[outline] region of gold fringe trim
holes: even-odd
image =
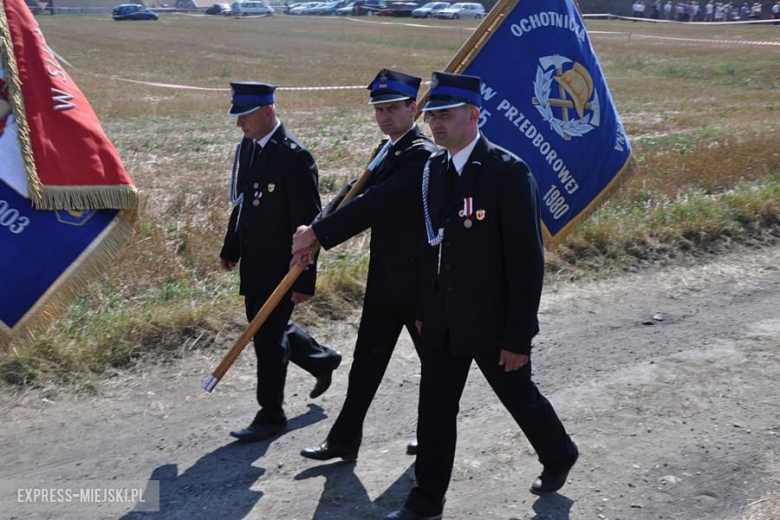
[[[139,194],[133,185],[115,186],[70,186],[66,187],[45,185],[41,188],[42,196],[40,203],[35,205],[37,209],[49,210],[64,209],[109,209],[138,208],[140,199]]]
[[[564,239],[580,225],[591,215],[625,183],[637,169],[637,162],[632,153],[624,165],[608,185],[591,201],[589,205],[578,214],[576,218],[571,221],[553,238],[546,226],[543,226],[543,231],[545,238],[545,248],[549,250],[553,250],[561,244]]]
[[[33,343],[36,334],[42,332],[57,318],[65,312],[73,300],[88,283],[100,276],[110,264],[125,248],[134,234],[134,227],[137,211],[130,209],[120,211],[117,218],[93,242],[35,305],[20,321],[12,331],[6,328],[0,328],[0,350],[10,348],[12,344]]]
[[[6,81],[8,88],[11,109],[18,126],[19,142],[26,172],[28,196],[37,208],[42,201],[42,186],[36,168],[32,151],[29,126],[27,121],[20,79],[9,26],[3,1],[0,0],[0,50],[6,74]]]

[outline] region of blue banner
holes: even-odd
[[[0,340],[4,336],[8,337],[28,319],[63,286],[72,285],[72,280],[83,273],[92,254],[104,248],[119,215],[119,210],[41,211],[33,209],[31,202],[18,194],[5,183],[0,180]]]
[[[556,244],[600,204],[631,170],[631,149],[580,14],[571,0],[520,0],[494,31],[492,36],[462,72],[482,78],[483,106],[479,127],[488,139],[513,152],[528,164],[538,183],[542,198],[542,219],[548,241]]]

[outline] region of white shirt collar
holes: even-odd
[[[460,177],[464,167],[470,156],[480,137],[480,133],[478,131],[477,134],[470,144],[452,156],[448,150],[448,159],[452,160],[457,172]]]
[[[259,140],[255,140],[255,143],[259,145],[264,148],[274,133],[278,130],[281,125],[281,121],[277,119],[276,124],[272,131],[267,134]]]
[[[407,134],[415,127],[415,124],[412,124],[408,130],[401,135],[398,139],[394,140],[390,138],[389,141],[390,139],[391,146],[394,146],[396,144]]]

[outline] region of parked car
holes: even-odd
[[[245,1],[241,2],[236,2],[232,4],[230,14],[234,16],[259,16],[263,15],[268,16],[272,16],[275,12],[275,10],[261,1]]]
[[[410,17],[413,10],[417,9],[421,5],[413,2],[390,2],[384,7],[379,9],[378,14],[382,16],[403,17]]]
[[[430,2],[412,11],[412,17],[417,18],[430,18],[436,15],[437,12],[443,9],[450,7],[450,3],[446,2]]]
[[[335,14],[335,11],[345,5],[345,0],[337,0],[335,1],[326,2],[315,8],[312,12],[312,14],[321,15],[331,15]]]
[[[290,10],[289,14],[294,15],[299,15],[308,14],[314,9],[318,7],[323,2],[308,2],[300,5]]]
[[[387,6],[385,0],[356,0],[354,4],[354,15],[374,15],[378,14],[379,10]]]
[[[118,21],[129,20],[158,20],[158,14],[148,10],[145,6],[137,4],[122,4],[113,8],[112,15],[113,19]]]
[[[461,18],[466,19],[470,18],[475,19],[479,19],[485,16],[485,9],[481,4],[475,3],[456,3],[449,7],[441,10],[436,13],[436,18],[457,19]]]
[[[355,14],[355,2],[351,2],[345,6],[335,10],[335,14],[339,16],[349,16]]]
[[[224,15],[231,12],[231,8],[229,4],[225,3],[215,3],[205,10],[205,14],[210,15]]]
[[[290,4],[286,3],[285,3],[283,11],[284,14],[290,14],[291,9],[302,5],[306,2],[298,2]]]

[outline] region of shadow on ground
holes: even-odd
[[[338,462],[310,468],[296,475],[295,480],[303,480],[311,478],[324,477],[325,481],[320,499],[313,516],[313,520],[337,519],[380,519],[390,511],[399,508],[403,503],[414,482],[414,464],[410,465],[403,474],[398,477],[395,482],[376,499],[372,501],[359,478],[354,471],[356,462]]]
[[[539,497],[532,505],[535,515],[529,520],[570,520],[570,512],[574,501],[565,496],[557,493],[555,494]]]
[[[160,512],[130,511],[121,520],[179,519],[216,518],[223,520],[239,520],[245,518],[262,497],[264,493],[250,489],[266,470],[254,464],[265,455],[269,447],[280,435],[262,442],[250,443],[235,442],[221,447],[199,459],[195,464],[179,476],[177,464],[164,464],[155,469],[148,480],[160,480]],[[326,416],[319,406],[309,404],[309,411],[289,421],[287,432],[306,427],[323,420]]]

